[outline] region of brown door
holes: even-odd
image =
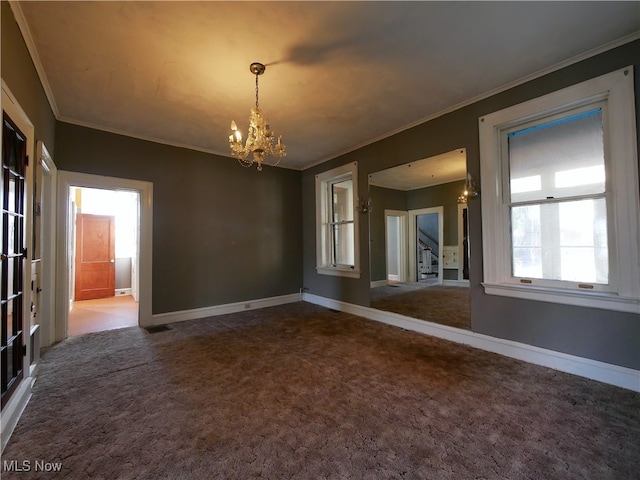
[[[77,214],[76,221],[76,264],[75,287],[75,300],[85,300],[115,296],[115,217],[102,215]]]
[[[26,138],[7,115],[3,112],[2,149],[2,178],[0,183],[2,207],[0,279],[1,331],[0,347],[1,365],[1,402],[2,409],[23,378],[24,342],[24,270],[26,253],[25,238],[25,175],[27,162],[26,149]]]

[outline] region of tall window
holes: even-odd
[[[589,106],[580,113],[570,112],[553,119],[547,119],[504,132],[508,146],[505,152],[509,166],[509,196],[512,273],[514,277],[589,283],[588,288],[594,288],[594,284],[609,285],[607,213],[602,106]]]
[[[640,288],[638,280],[638,164],[635,140],[636,136],[632,69],[628,68],[480,118],[481,165],[483,202],[484,285],[486,293],[635,312],[640,310]]]
[[[357,199],[357,163],[351,163],[316,176],[317,260],[317,273],[353,277],[359,277],[359,266],[357,236],[358,226],[356,211]]]

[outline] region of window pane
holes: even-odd
[[[331,184],[332,212],[332,222],[353,221],[354,212],[353,205],[353,183],[352,179],[349,179]]]
[[[339,265],[346,265],[353,266],[355,257],[354,252],[354,246],[355,242],[354,235],[354,223],[348,223],[346,224],[333,225],[333,256],[334,264]]]
[[[512,264],[513,275],[518,277],[537,278],[542,278],[541,239],[540,216],[540,205],[527,205],[529,206],[516,207],[512,208],[511,222],[512,224]]]
[[[608,248],[606,210],[606,202],[604,198],[537,205],[517,206],[511,208],[512,268],[512,274],[516,277],[532,278],[603,284],[609,283]]]
[[[578,195],[603,193],[605,189],[605,174],[602,112],[600,108],[508,133],[509,150],[510,196],[512,202],[538,200],[552,198],[565,198]]]

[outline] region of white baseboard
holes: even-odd
[[[448,279],[444,279],[443,281],[443,285],[448,286],[456,286],[469,287],[470,285],[469,280],[464,280]]]
[[[374,288],[388,285],[388,280],[377,280],[379,281],[374,281],[370,282],[370,288]]]
[[[480,334],[409,317],[390,312],[386,312],[319,296],[313,294],[303,293],[303,300],[312,303],[402,328],[451,341],[498,354],[609,384],[635,391],[640,393],[640,371],[603,362],[545,349],[521,343]]]
[[[122,288],[120,289],[116,289],[115,292],[115,296],[132,295],[132,289],[130,288]]]
[[[141,326],[146,327],[197,319],[226,314],[262,308],[301,301],[301,297],[299,293],[253,300],[252,300],[189,310],[157,314],[153,314],[150,323]]]
[[[0,414],[1,449],[0,451],[4,451],[4,449],[8,443],[11,436],[26,406],[30,399],[32,387],[35,381],[35,377],[26,377],[20,384],[9,400]]]

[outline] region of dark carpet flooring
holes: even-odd
[[[370,292],[371,307],[380,310],[396,313],[418,319],[467,330],[471,330],[470,299],[469,287],[433,285],[418,283],[405,283],[372,288]]]
[[[105,479],[556,479],[640,479],[640,394],[305,303],[294,304],[174,324],[168,330],[151,334],[136,327],[74,337],[46,350],[32,397],[3,455],[2,480],[36,478]],[[60,473],[34,471],[34,461],[59,462]],[[18,473],[6,471],[11,462],[31,461],[32,471]]]

